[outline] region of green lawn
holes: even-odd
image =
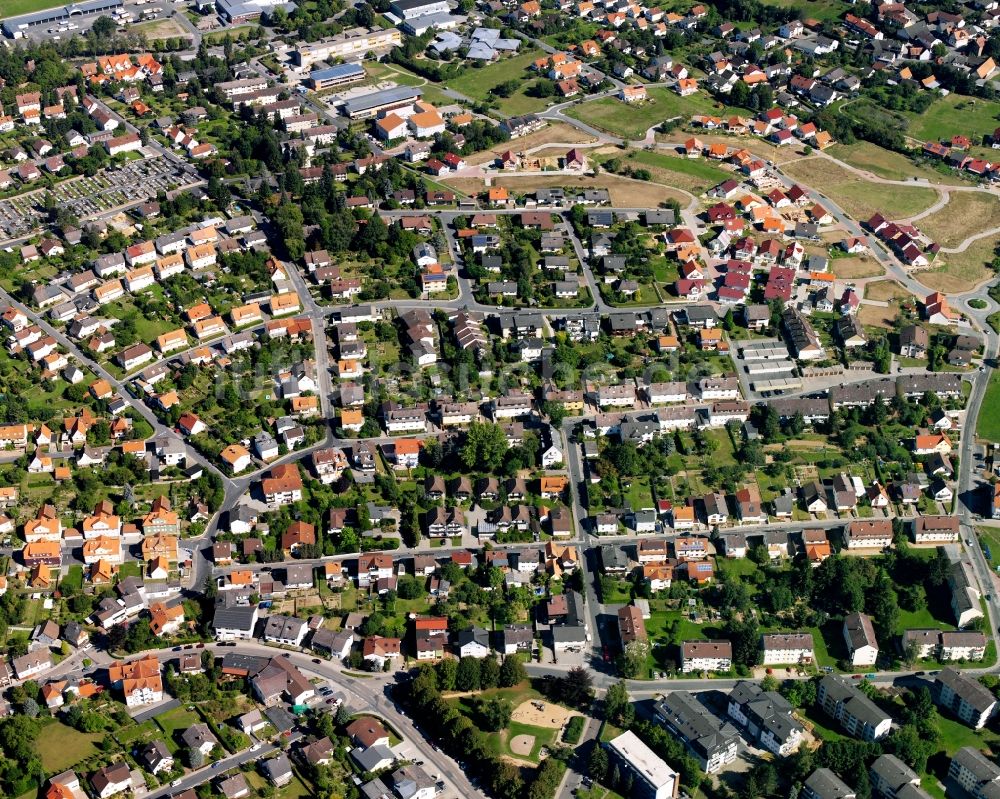
[[[514,757],[526,760],[537,764],[540,759],[540,752],[543,747],[551,747],[555,740],[556,730],[552,728],[540,727],[512,721],[505,732],[500,734],[500,740],[502,753]],[[512,751],[509,745],[510,740],[519,735],[529,735],[534,737],[534,742],[530,754],[518,754]]]
[[[962,748],[968,746],[978,749],[986,747],[995,749],[1000,741],[1000,735],[991,729],[974,730],[964,724],[942,715],[938,719],[939,742],[949,757]]]
[[[173,754],[177,752],[179,747],[176,741],[170,736],[165,734],[161,728],[152,720],[148,720],[140,724],[130,726],[116,732],[115,736],[119,743],[128,748],[138,744],[156,740],[163,740],[169,751]]]
[[[799,714],[809,721],[813,727],[813,732],[816,736],[824,741],[830,741],[845,740],[848,738],[836,728],[836,723],[824,714],[823,711],[814,706],[798,709]]]
[[[142,572],[140,564],[135,561],[128,561],[120,565],[120,576],[122,580],[130,577],[142,578]]]
[[[488,98],[492,89],[500,84],[513,79],[523,79],[530,75],[527,71],[533,62],[544,54],[539,49],[530,49],[511,58],[507,58],[481,68],[470,67],[459,77],[448,82],[448,87],[473,99],[484,100]]]
[[[502,113],[507,116],[514,116],[538,112],[548,107],[549,101],[544,98],[529,96],[526,91],[533,85],[535,81],[526,81],[508,97],[499,99],[498,104]]]
[[[181,733],[189,727],[201,721],[200,715],[196,711],[188,710],[182,706],[171,710],[166,713],[158,715],[155,719],[156,722],[168,738],[173,738],[175,733]]]
[[[915,138],[922,140],[949,140],[953,135],[962,134],[969,136],[978,145],[983,136],[991,134],[1000,124],[1000,103],[954,94],[950,94],[935,101],[926,111],[918,115],[910,113],[906,114],[909,121],[908,133]]]
[[[104,736],[100,733],[85,734],[57,721],[53,721],[45,726],[39,734],[35,747],[41,759],[44,770],[49,774],[57,773],[71,768],[79,762],[88,758],[97,753],[96,743]]]
[[[625,491],[625,500],[633,510],[640,510],[654,507],[652,492],[648,475],[646,476],[633,478]]]
[[[711,185],[717,184],[731,177],[732,173],[724,170],[709,161],[672,156],[643,150],[638,150],[632,156],[632,160],[645,164],[696,178]]]
[[[407,71],[399,66],[377,62],[365,62],[364,67],[365,71],[369,78],[378,81],[391,80],[401,85],[412,86],[419,86],[426,82],[423,78]]]
[[[900,608],[898,630],[901,634],[905,629],[938,628],[944,630],[954,630],[954,626],[943,618],[936,618],[928,608],[924,608],[918,611],[907,611]],[[949,608],[941,608],[942,616],[947,616]]]
[[[282,788],[276,789],[273,795],[276,799],[299,799],[313,795],[309,788],[305,785],[298,772],[293,769],[294,773],[292,781]],[[249,785],[255,793],[253,795],[261,796],[265,795],[265,791],[269,788],[270,784],[263,775],[255,771],[245,773]]]
[[[661,87],[648,88],[648,101],[627,106],[616,98],[610,97],[590,102],[579,103],[566,111],[568,115],[620,137],[633,140],[642,139],[649,128],[670,119],[679,117],[685,120],[693,115],[700,114],[724,115],[731,113],[741,113],[742,109],[731,108],[717,103],[702,91],[684,98],[672,91]]]
[[[729,576],[737,577],[744,580],[755,573],[758,569],[757,564],[749,558],[736,558],[716,557],[716,570]]]
[[[977,436],[989,442],[1000,442],[1000,372],[994,370],[991,374],[989,384],[977,419]]]

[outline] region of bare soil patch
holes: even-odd
[[[898,283],[892,280],[884,280],[868,283],[864,289],[864,298],[876,301],[887,302],[894,300],[903,300],[912,296],[909,292]]]
[[[517,735],[510,739],[509,743],[509,747],[512,753],[521,756],[530,756],[535,742],[535,737],[531,735]]]
[[[573,714],[569,709],[551,703],[538,700],[530,700],[521,703],[512,713],[512,721],[540,727],[560,729]]]
[[[831,269],[838,279],[845,280],[858,279],[878,276],[884,274],[884,270],[880,263],[874,259],[866,256],[856,256],[847,258],[839,258],[831,261]]]

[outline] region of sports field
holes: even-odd
[[[13,16],[18,16],[57,7],[61,4],[47,0],[5,0],[0,6],[0,20]]]

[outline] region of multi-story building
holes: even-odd
[[[779,665],[809,663],[814,660],[814,642],[811,633],[799,631],[787,633],[766,633],[761,637],[762,659],[762,665]]]
[[[775,691],[765,691],[757,682],[739,681],[729,696],[728,715],[745,730],[749,739],[774,754],[785,756],[794,752],[802,741],[803,728],[792,716],[793,707],[783,696]]]
[[[948,777],[975,799],[989,799],[1000,794],[1000,768],[991,760],[986,757],[976,748],[968,746],[957,751],[952,758],[948,772]]]
[[[682,642],[680,646],[680,664],[682,673],[729,671],[732,667],[732,645],[730,641],[715,640],[709,641],[696,640]]]
[[[856,687],[839,675],[827,675],[820,681],[817,697],[819,704],[828,715],[840,723],[841,727],[851,736],[868,741],[878,740],[888,735],[893,720]]]
[[[672,769],[631,731],[627,731],[605,744],[613,761],[623,773],[629,775],[632,779],[631,795],[639,799],[671,799],[678,796],[680,779],[677,773]]]
[[[868,615],[856,612],[845,617],[843,624],[843,634],[851,660],[852,665],[856,667],[865,666],[874,666],[878,657],[879,649],[871,619]]]
[[[856,799],[856,793],[829,769],[825,768],[818,768],[804,782],[799,795],[800,799]]]
[[[981,729],[995,712],[997,703],[993,694],[974,678],[949,667],[940,671],[935,680],[938,704],[948,710],[966,724],[976,729]]]
[[[692,693],[685,691],[673,691],[655,704],[655,709],[664,724],[684,745],[706,773],[714,773],[737,757],[739,736],[735,727],[712,714]]]

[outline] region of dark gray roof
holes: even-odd
[[[805,781],[804,785],[814,799],[853,799],[855,792],[830,770],[825,768],[820,768],[813,772]]]
[[[733,725],[719,719],[697,700],[694,695],[686,691],[673,691],[656,704],[656,710],[669,728],[673,730],[690,749],[703,759],[709,759],[716,753],[730,747],[739,734]]]

